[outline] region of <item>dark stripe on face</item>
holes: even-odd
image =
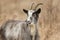
[[[35,19],[37,22],[39,15],[38,14],[34,12],[32,15]]]

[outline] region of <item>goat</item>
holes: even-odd
[[[13,20],[10,20],[5,23],[0,27],[2,27],[0,31],[0,33],[2,36],[3,40],[36,40],[37,32],[38,34],[37,27],[37,23],[39,15],[40,11],[41,13],[41,9],[40,7],[37,11],[36,9],[39,4],[38,3],[34,10],[30,9],[32,10],[28,10],[24,9],[23,10],[27,15],[28,16],[26,20],[26,21]],[[32,8],[32,7],[31,6],[31,8]]]

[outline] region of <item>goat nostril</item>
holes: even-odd
[[[29,18],[32,20],[32,17]]]

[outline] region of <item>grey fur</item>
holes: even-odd
[[[16,21],[18,20],[14,21],[16,20],[10,20],[12,21],[7,21],[3,26],[2,24],[2,29],[0,31],[3,38],[3,40],[31,40],[30,35],[30,31],[26,22],[24,21],[25,22],[21,21]]]

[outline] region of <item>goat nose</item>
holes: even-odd
[[[28,21],[26,22],[29,24],[32,22]]]

